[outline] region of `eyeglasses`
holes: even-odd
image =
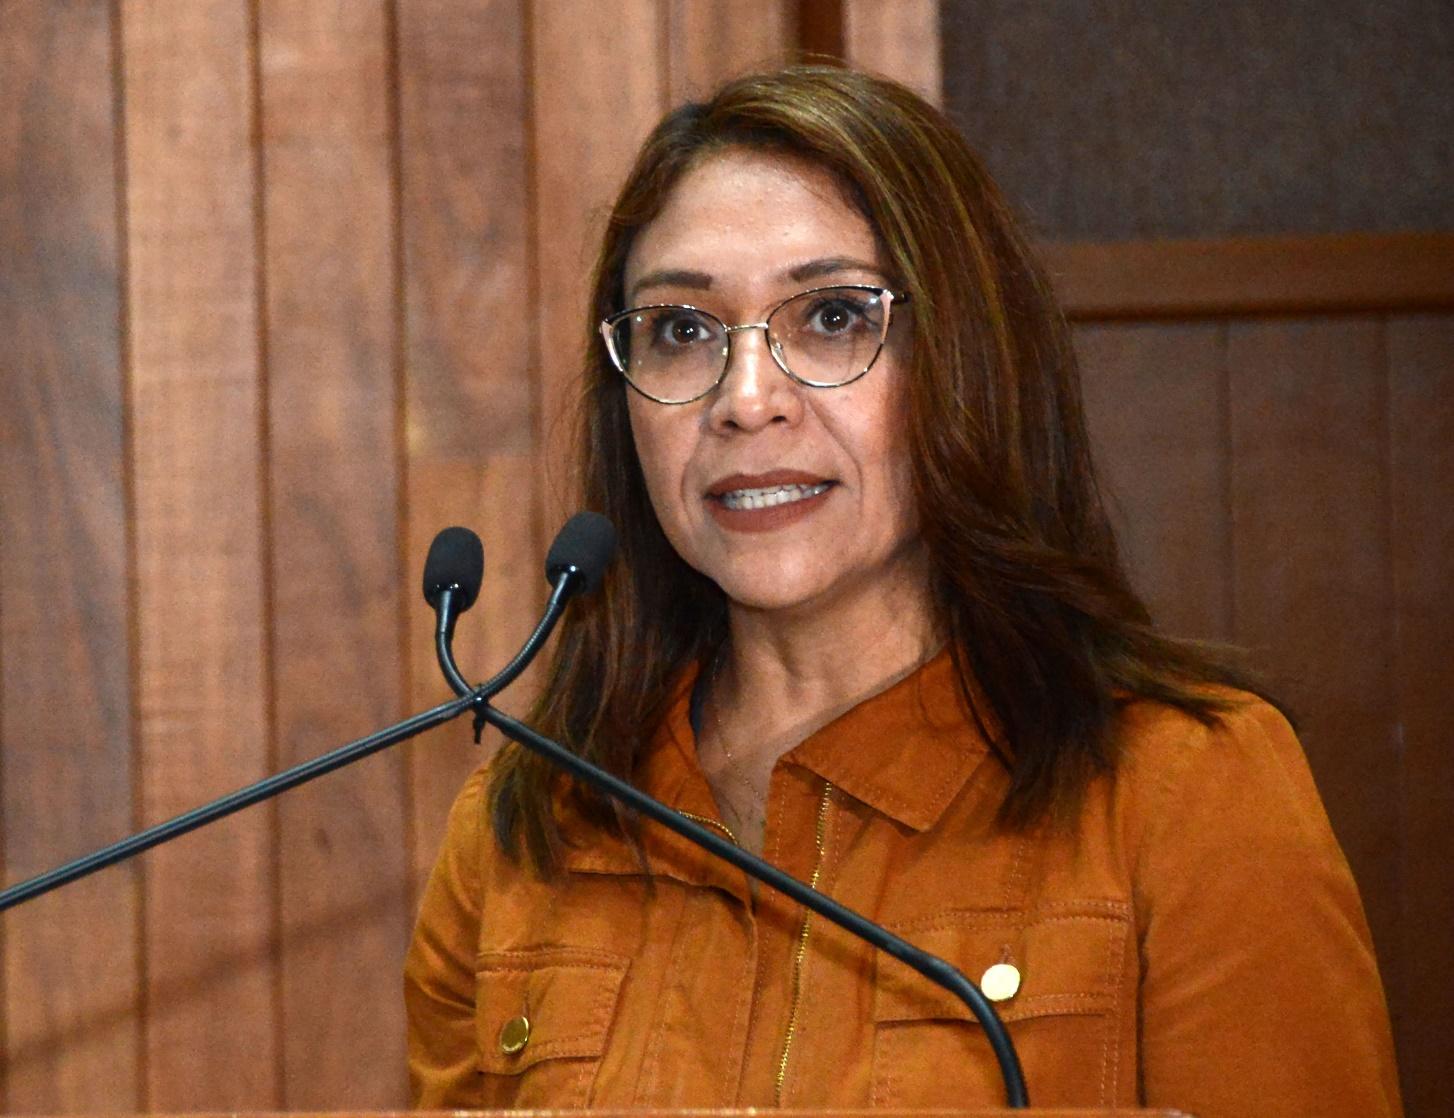
[[[633,388],[651,400],[665,404],[686,404],[707,395],[722,381],[729,365],[732,335],[742,331],[763,329],[772,359],[789,378],[807,387],[824,388],[846,385],[863,376],[873,366],[887,339],[893,305],[907,303],[908,295],[877,286],[842,285],[808,290],[790,297],[772,309],[762,322],[729,326],[713,314],[693,306],[674,304],[649,305],[622,311],[603,320],[599,326],[611,360]]]

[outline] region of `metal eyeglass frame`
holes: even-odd
[[[711,312],[689,304],[647,304],[621,311],[602,320],[598,327],[613,365],[622,375],[630,387],[646,398],[658,403],[671,406],[691,403],[708,395],[721,384],[731,363],[731,339],[733,334],[747,330],[763,329],[768,343],[768,350],[778,368],[794,382],[810,388],[843,387],[860,379],[873,367],[885,346],[891,324],[893,305],[909,303],[909,294],[881,286],[865,284],[833,284],[797,292],[772,307],[761,322],[730,325]],[[844,380],[816,381],[801,376],[788,367],[780,351],[780,345],[771,333],[770,324],[774,315],[786,305],[804,296],[833,290],[852,290],[876,293],[883,307],[884,313],[877,347],[863,369]],[[721,326],[728,342],[721,369],[715,380],[698,394],[683,400],[663,399],[646,391],[632,379],[616,349],[613,333],[615,325],[637,313],[659,309],[681,309],[705,316]]]

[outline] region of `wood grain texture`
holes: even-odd
[[[1397,317],[1387,323],[1392,549],[1396,643],[1395,663],[1403,778],[1400,800],[1403,845],[1401,867],[1400,964],[1386,975],[1396,1012],[1405,1104],[1410,1115],[1454,1112],[1454,1087],[1448,1075],[1448,1041],[1454,1034],[1454,808],[1454,752],[1450,751],[1449,698],[1454,692],[1454,610],[1449,602],[1454,581],[1454,315]]]
[[[1400,759],[1395,730],[1394,641],[1388,515],[1387,407],[1381,323],[1370,318],[1241,324],[1230,327],[1227,358],[1230,380],[1234,554],[1234,637],[1255,653],[1301,718],[1301,735],[1336,833],[1354,869],[1382,962],[1392,969],[1398,956]]]
[[[132,425],[139,675],[139,743],[143,824],[157,823],[268,772],[262,411],[256,282],[251,13],[245,0],[205,0],[180,6],[163,0],[126,0],[121,9],[125,91]],[[146,1104],[159,1109],[220,1109],[277,1105],[272,821],[268,809],[253,809],[153,851],[144,858],[147,1001]]]
[[[404,717],[399,644],[403,596],[396,351],[396,279],[390,14],[385,0],[311,4],[263,0],[258,9],[265,231],[264,276],[268,394],[272,672],[277,766],[292,765]],[[401,754],[389,751],[292,792],[278,801],[282,990],[281,1015],[283,1103],[290,1108],[395,1105],[406,1102],[402,1012],[397,976],[413,918],[407,879],[405,765]]]
[[[939,22],[940,14],[938,0],[896,0],[892,4],[878,0],[842,0],[844,56],[849,65],[888,77],[908,86],[935,105],[942,104],[943,85]]]
[[[588,0],[537,0],[532,6],[532,159],[535,170],[535,220],[541,233],[536,253],[539,421],[538,542],[541,555],[569,510],[574,485],[568,451],[584,351],[599,341],[585,321],[589,279],[606,217],[637,148],[663,111],[666,93],[665,54],[660,45],[662,0],[620,0],[610,20],[598,20],[599,7]],[[581,28],[592,26],[591,51],[581,51]]]
[[[1454,233],[1401,233],[1393,234],[1357,234],[1042,245],[1041,252],[1069,318],[1082,320],[1264,314],[1355,313],[1454,307]]]
[[[1225,419],[1224,332],[1216,323],[1141,324],[1083,325],[1076,330],[1076,346],[1082,363],[1085,406],[1104,492],[1133,581],[1163,629],[1176,635],[1223,641],[1231,640],[1231,584],[1228,494],[1230,461]]]
[[[450,696],[432,651],[433,614],[417,589],[429,545],[438,530],[457,523],[478,531],[486,547],[486,573],[480,600],[457,628],[456,656],[467,675],[482,679],[509,660],[530,630],[544,598],[534,520],[535,459],[534,292],[530,271],[532,222],[526,157],[527,121],[525,6],[521,0],[464,5],[454,0],[415,0],[399,8],[400,147],[402,158],[407,464],[407,637],[411,709],[424,709]],[[416,891],[434,862],[449,807],[467,775],[499,741],[492,734],[484,751],[471,741],[467,723],[455,723],[406,746],[413,797],[411,856]],[[502,705],[520,714],[528,682],[503,697]]]
[[[670,106],[709,95],[716,86],[731,77],[756,70],[776,68],[786,63],[792,53],[796,12],[790,0],[666,0],[664,36],[667,50],[667,95]]]
[[[0,72],[7,95],[0,102],[0,432],[0,742],[4,742],[0,840],[5,883],[26,879],[128,833],[133,823],[133,715],[128,607],[120,273],[112,25],[105,4],[56,6],[38,1],[0,5]],[[5,914],[0,926],[4,965],[0,996],[0,1080],[6,1110],[36,1113],[140,1109],[136,869],[118,866]]]

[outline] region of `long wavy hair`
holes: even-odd
[[[834,173],[877,232],[894,286],[910,293],[913,338],[905,409],[918,520],[931,565],[932,601],[969,709],[1010,775],[999,821],[1011,829],[1071,817],[1089,779],[1115,770],[1117,707],[1135,697],[1167,703],[1209,724],[1227,704],[1212,684],[1259,690],[1215,649],[1159,634],[1128,581],[1096,483],[1067,325],[1000,192],[948,118],[903,86],[842,68],[798,67],[733,80],[705,102],[686,104],[665,117],[646,140],[611,212],[593,279],[579,415],[579,475],[583,507],[608,515],[620,533],[620,559],[599,594],[571,605],[532,721],[578,753],[629,780],[686,667],[715,657],[728,635],[724,593],[675,554],[654,516],[629,427],[625,385],[596,336],[595,323],[622,308],[624,268],[636,235],[655,218],[684,174],[711,155],[743,148],[805,159]],[[508,745],[494,765],[490,788],[493,826],[502,845],[548,874],[557,865],[561,839],[553,799],[563,789],[544,761]],[[590,818],[635,840],[632,822],[582,789],[570,789]]]

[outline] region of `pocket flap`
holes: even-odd
[[[896,926],[894,931],[908,941],[949,962],[977,984],[990,965],[1007,962],[1019,970],[1020,985],[1013,997],[992,1004],[1004,1022],[1051,1015],[1102,1013],[1114,1009],[1130,925],[1128,906],[1112,902],[1087,904],[1026,913],[955,910]],[[879,953],[873,1017],[879,1023],[936,1019],[976,1020],[961,999],[889,956]]]
[[[477,958],[476,1026],[481,1069],[489,1074],[516,1075],[546,1059],[601,1057],[630,958],[594,949],[558,947],[533,950],[484,953]],[[529,1021],[528,1038],[514,1051],[506,1051],[502,1043],[507,1025],[522,1016]],[[518,1045],[520,1035],[519,1025],[512,1025],[510,1039]]]

